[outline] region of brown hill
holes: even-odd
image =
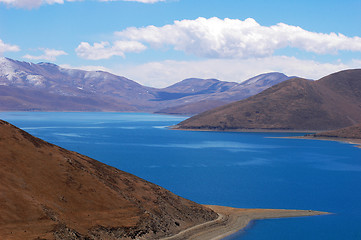
[[[178,124],[177,128],[188,129],[225,130],[247,129],[248,130],[256,129],[289,130],[327,130],[345,127],[361,122],[361,69],[348,70],[332,74],[317,81],[313,81],[297,78],[286,81],[276,85],[252,97],[211,110],[188,119]]]
[[[4,121],[0,121],[0,233],[1,239],[147,239],[174,234],[190,226],[212,220],[217,218],[217,214],[207,208],[178,196],[158,186],[130,174],[104,164],[77,153],[66,150],[34,137]]]

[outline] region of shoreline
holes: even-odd
[[[176,127],[178,126],[174,125],[172,126],[168,126],[168,129],[175,130],[186,131],[190,131],[209,132],[236,132],[255,133],[281,133],[313,133],[318,132],[320,131],[314,130],[297,130],[277,129],[222,129],[208,129],[184,128]]]
[[[196,240],[219,240],[236,233],[241,230],[247,227],[249,223],[255,220],[269,219],[284,218],[299,217],[314,216],[331,214],[327,212],[308,210],[296,210],[274,209],[247,209],[227,207],[212,205],[204,205],[217,213],[220,216],[215,220],[198,225],[192,227],[182,231],[175,235],[160,239],[163,240],[179,240],[183,239]]]
[[[291,136],[289,137],[273,137],[276,138],[295,139],[301,139],[312,140],[331,141],[341,142],[351,144],[358,148],[361,148],[361,139],[353,138],[345,138],[335,137],[331,137],[319,136],[321,137],[315,136]]]
[[[305,134],[321,132],[319,131],[321,130],[292,130],[270,129],[230,129],[226,130],[208,129],[193,129],[179,128],[172,126],[167,127],[172,130],[188,131],[211,132],[232,132],[255,133],[307,133]],[[360,148],[361,148],[361,139],[355,138],[348,138],[334,137],[307,135],[303,135],[305,136],[300,136],[278,137],[266,137],[269,138],[274,138],[297,139],[319,140],[330,141],[343,142],[346,143],[356,145],[355,147]]]

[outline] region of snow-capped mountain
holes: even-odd
[[[125,98],[130,94],[129,90],[135,91],[139,95],[147,95],[148,88],[141,85],[124,77],[117,76],[103,71],[86,71],[74,69],[66,69],[50,63],[40,63],[36,64],[17,61],[6,58],[2,58],[0,61],[0,83],[1,85],[18,87],[23,88],[47,89],[50,93],[57,93],[66,96],[77,96],[90,93],[105,94]]]
[[[8,88],[8,92],[15,94],[16,89],[26,95],[29,94],[33,97],[39,98],[37,102],[22,103],[19,110],[25,109],[31,105],[31,109],[46,110],[59,110],[58,105],[59,105],[70,98],[75,101],[77,104],[62,108],[60,110],[100,110],[123,111],[133,111],[144,110],[140,107],[145,104],[150,99],[155,97],[150,93],[153,89],[145,87],[129,79],[101,71],[86,71],[74,69],[66,69],[50,63],[40,63],[36,64],[32,63],[18,61],[6,58],[0,58],[0,86]],[[44,106],[52,99],[58,99],[59,104],[54,102],[55,106]],[[86,102],[85,99],[89,102],[85,104],[84,108],[78,106],[80,102]],[[8,110],[3,101],[1,108]],[[26,99],[24,95],[19,101],[22,102]],[[47,99],[41,99],[42,95],[47,96]],[[95,106],[90,108],[88,105]]]

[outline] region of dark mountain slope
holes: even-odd
[[[75,111],[137,111],[137,108],[124,101],[114,101],[114,98],[108,97],[96,98],[91,95],[73,96],[63,96],[55,93],[51,93],[35,89],[26,89],[8,86],[0,86],[0,109],[3,111],[15,111],[13,110],[22,111]]]
[[[127,239],[152,239],[176,233],[185,228],[217,218],[217,214],[203,206],[182,198],[158,186],[130,174],[106,165],[77,153],[66,150],[34,137],[4,121],[0,121],[0,233],[1,239]]]
[[[360,95],[361,69],[349,70],[330,75],[317,81],[311,81],[297,78],[286,81],[272,87],[252,97],[211,110],[186,120],[178,125],[179,128],[188,129],[204,129],[223,130],[246,129],[266,129],[289,130],[324,130],[335,129],[352,125],[361,121],[361,100]]]
[[[361,96],[361,69],[356,69],[352,70],[346,70],[331,74],[318,80],[317,83],[318,85],[322,85],[328,88],[334,92],[340,95],[353,101],[360,102]]]

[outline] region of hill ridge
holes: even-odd
[[[72,152],[37,138],[18,128],[4,121],[0,121],[0,161],[2,166],[0,170],[0,234],[1,238],[26,239],[44,238],[49,239],[131,239],[138,238],[149,239],[172,235],[182,230],[194,225],[215,219],[219,216],[211,210],[193,202],[180,197],[159,186],[75,152]]]
[[[326,130],[335,129],[352,125],[361,121],[361,69],[355,69],[338,72],[327,76],[317,81],[312,81],[299,78],[294,78],[275,85],[258,94],[243,100],[213,109],[188,119],[178,124],[177,127],[183,129],[224,130],[248,129],[281,130]]]

